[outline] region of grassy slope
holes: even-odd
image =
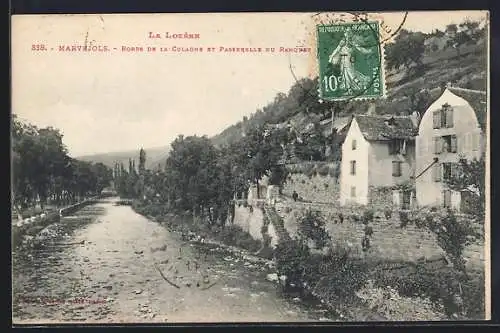
[[[377,108],[377,113],[384,114],[393,114],[400,113],[409,115],[412,111],[407,94],[424,89],[431,91],[432,98],[436,98],[440,92],[439,88],[449,82],[457,86],[472,89],[486,90],[487,74],[487,66],[486,62],[487,50],[485,42],[481,42],[475,45],[461,47],[459,56],[454,49],[447,48],[427,53],[423,57],[424,68],[422,74],[407,78],[404,70],[386,72],[387,99],[375,101]],[[241,137],[242,123],[240,122],[227,128],[219,134],[213,137],[212,141],[217,145],[227,144],[233,142]],[[357,113],[365,113],[370,103],[365,101],[356,101],[351,103],[341,112],[340,116],[347,116]],[[299,130],[303,130],[312,119],[303,113],[299,113],[291,118],[292,123],[297,124]],[[254,126],[251,118],[245,126]]]

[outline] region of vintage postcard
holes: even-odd
[[[84,323],[297,322],[433,321],[490,319],[489,57],[489,15],[488,11],[402,12],[241,13],[62,15],[13,15],[12,20],[12,106],[11,137],[12,177],[12,324]]]

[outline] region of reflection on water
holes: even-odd
[[[283,295],[275,284],[266,280],[266,276],[269,272],[265,266],[247,261],[215,246],[182,242],[177,234],[170,232],[160,225],[137,214],[128,206],[115,205],[116,199],[107,199],[79,211],[44,230],[45,236],[39,239],[36,246],[22,248],[13,255],[13,316],[15,322],[29,321],[44,322],[50,320],[76,322],[80,321],[135,322],[160,322],[303,321],[325,320],[329,314],[317,303]]]

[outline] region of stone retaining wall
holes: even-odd
[[[263,241],[262,228],[264,224],[264,214],[261,207],[257,207],[251,206],[245,207],[236,205],[235,209],[234,224],[239,226],[245,231],[249,233],[254,239]],[[269,223],[267,233],[271,238],[271,247],[275,247],[278,241],[278,237],[273,225]]]
[[[313,209],[320,210],[327,221],[326,228],[332,238],[333,243],[346,248],[350,248],[354,257],[363,257],[367,256],[382,260],[415,262],[422,259],[430,260],[443,256],[444,252],[438,244],[435,234],[430,231],[418,228],[412,225],[401,228],[395,212],[389,220],[378,216],[370,225],[374,231],[370,239],[370,248],[365,254],[362,250],[361,242],[364,236],[365,225],[360,221],[356,221],[350,217],[350,212],[343,211],[344,219],[340,224],[339,208],[316,205]],[[309,207],[302,205],[282,205],[278,211],[284,220],[285,227],[291,236],[295,236],[298,226],[297,218]]]

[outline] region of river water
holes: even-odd
[[[266,280],[266,275],[273,272],[263,265],[253,263],[212,245],[182,242],[177,233],[168,231],[165,227],[134,212],[129,206],[117,205],[117,198],[110,198],[84,208],[73,215],[61,219],[59,223],[49,226],[32,246],[25,246],[14,252],[12,260],[13,296],[13,323],[85,323],[104,322],[108,323],[223,322],[290,322],[335,320],[318,302],[285,296],[274,283]]]

